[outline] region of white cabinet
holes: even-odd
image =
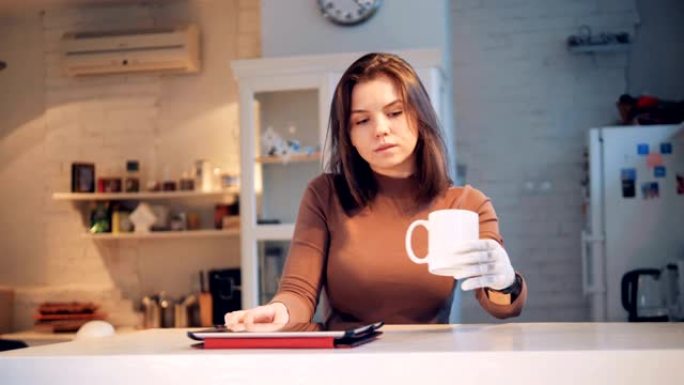
[[[293,232],[300,199],[309,181],[322,172],[326,160],[325,145],[330,105],[335,86],[344,70],[363,53],[340,54],[253,59],[232,61],[231,65],[239,86],[241,184],[240,191],[242,298],[243,308],[249,308],[268,301],[277,288],[279,276]],[[394,52],[413,65],[429,93],[438,114],[442,114],[443,88],[441,65],[442,61],[441,52],[437,50],[413,50]],[[285,142],[285,148],[292,150],[285,156],[278,156],[281,146],[264,146],[263,137],[273,138],[273,132]],[[451,135],[444,135],[450,148]],[[271,140],[271,144],[280,142]]]

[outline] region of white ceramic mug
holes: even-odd
[[[450,209],[431,211],[427,220],[419,219],[411,223],[407,230],[405,237],[405,245],[406,251],[412,262],[419,264],[428,264],[428,271],[435,275],[453,276],[456,271],[454,267],[457,263],[453,252],[459,241],[474,240],[479,239],[479,217],[477,213],[470,210]],[[412,247],[412,237],[414,229],[422,225],[428,232],[428,253],[423,259],[416,256]]]

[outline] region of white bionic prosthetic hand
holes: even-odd
[[[454,252],[459,265],[455,266],[457,272],[454,276],[455,279],[462,280],[461,286],[462,290],[471,290],[479,288],[489,288],[495,290],[502,290],[507,288],[515,282],[515,273],[507,253],[503,247],[496,241],[489,239],[481,239],[477,240],[460,242]]]

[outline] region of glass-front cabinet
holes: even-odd
[[[257,225],[282,224],[291,224],[295,222],[297,211],[296,205],[284,204],[283,198],[301,196],[308,181],[321,172],[321,132],[319,110],[320,92],[316,89],[305,90],[261,92],[255,94],[255,153],[254,166],[257,221]]]
[[[321,173],[326,160],[326,137],[330,104],[334,89],[343,71],[361,54],[323,55],[253,59],[232,61],[231,66],[239,85],[240,137],[241,164],[240,191],[242,300],[244,309],[268,302],[276,292],[293,233],[300,200],[309,181]],[[437,107],[442,98],[440,83],[442,75],[439,66],[442,60],[440,52],[436,50],[397,52],[415,67]]]

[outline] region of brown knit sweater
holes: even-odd
[[[480,237],[503,242],[498,226],[498,220],[491,202],[482,192],[469,186],[451,188],[426,207],[416,208],[413,197],[416,181],[412,178],[393,178],[375,174],[379,187],[378,194],[369,206],[350,217],[346,215],[338,200],[331,174],[323,174],[310,182],[301,201],[294,234],[278,292],[271,302],[281,302],[288,308],[291,322],[308,322],[312,319],[321,290],[325,290],[329,302],[328,319],[331,323],[343,322],[430,323],[447,322],[453,288],[456,282],[453,278],[434,275],[428,272],[426,265],[418,265],[410,261],[404,248],[405,232],[412,221],[419,218],[426,219],[430,211],[449,208],[465,209],[478,212],[480,220]],[[522,291],[511,305],[499,305],[492,302],[481,288],[474,292],[483,309],[499,319],[519,315],[526,300],[527,290],[524,282]],[[427,250],[427,234],[423,231],[416,231],[412,241],[416,255],[425,255]]]

